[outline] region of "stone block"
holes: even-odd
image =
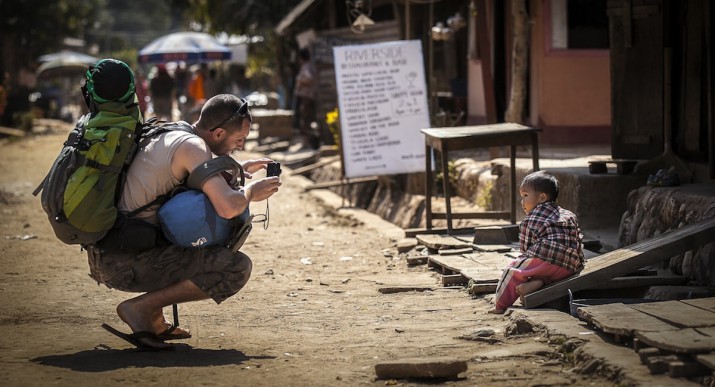
[[[375,365],[375,371],[378,379],[394,379],[417,378],[457,378],[459,374],[467,370],[467,361],[449,357],[436,357],[434,358],[416,358],[395,360],[382,362]]]

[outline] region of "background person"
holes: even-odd
[[[161,120],[170,121],[173,119],[173,105],[175,97],[176,87],[176,81],[169,73],[164,64],[159,64],[157,67],[157,72],[150,82],[150,87],[151,99],[155,115]]]
[[[295,117],[294,121],[297,131],[297,135],[294,141],[297,145],[291,150],[299,150],[305,148],[311,148],[316,149],[320,147],[319,138],[314,132],[312,126],[315,120],[316,110],[316,70],[310,59],[310,51],[306,48],[302,48],[299,53],[299,71],[296,77],[294,94],[296,101],[294,111]]]

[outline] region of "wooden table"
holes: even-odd
[[[538,133],[540,129],[529,127],[514,123],[503,123],[487,125],[423,129],[420,131],[425,135],[426,151],[426,178],[425,185],[426,207],[426,230],[432,230],[432,219],[447,219],[447,233],[451,234],[453,229],[452,224],[452,219],[510,219],[512,224],[516,224],[516,146],[523,145],[531,145],[532,149],[533,170],[539,170],[538,139]],[[453,214],[451,210],[448,165],[448,152],[452,151],[479,148],[497,147],[509,145],[511,168],[510,195],[511,207],[509,212],[503,211],[495,211],[464,213],[457,213]],[[432,169],[432,151],[439,151],[441,155],[441,160],[446,207],[446,213],[432,213],[432,190],[434,185]]]

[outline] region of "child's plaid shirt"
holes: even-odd
[[[521,223],[519,237],[522,256],[536,258],[572,271],[577,272],[583,269],[584,261],[582,246],[582,235],[575,216],[572,212],[560,207],[553,202],[547,202],[538,205],[529,213]]]

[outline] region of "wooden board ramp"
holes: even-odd
[[[715,238],[715,218],[710,218],[660,235],[593,258],[587,261],[584,270],[580,273],[530,294],[525,297],[525,307],[530,308],[536,307],[548,302],[567,296],[569,289],[576,291],[586,289],[591,289],[598,284],[616,277],[625,275],[643,267],[660,262],[673,256],[712,242]]]

